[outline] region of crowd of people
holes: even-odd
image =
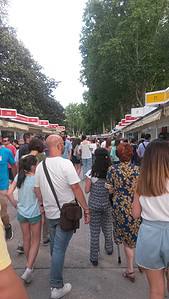
[[[10,270],[11,274],[18,284],[18,294],[15,298],[28,298],[13,270],[3,237],[2,222],[4,227],[6,240],[13,239],[13,233],[7,209],[8,201],[17,209],[17,219],[21,227],[22,235],[17,251],[25,254],[26,260],[25,270],[21,277],[25,283],[31,283],[33,275],[33,269],[41,241],[41,231],[43,231],[43,245],[50,243],[51,263],[50,280],[51,298],[61,298],[71,291],[71,283],[64,283],[63,274],[64,260],[67,248],[74,233],[74,229],[64,230],[61,225],[62,207],[70,203],[78,202],[84,212],[84,222],[90,226],[90,262],[96,268],[99,263],[100,241],[100,233],[102,229],[105,242],[105,252],[109,255],[113,255],[114,245],[123,245],[126,261],[126,270],[122,273],[123,277],[134,284],[136,278],[134,265],[135,261],[141,271],[145,271],[149,286],[149,299],[164,299],[166,278],[169,291],[169,275],[168,271],[169,261],[169,186],[169,142],[161,138],[151,141],[151,134],[143,134],[138,142],[135,138],[129,140],[116,136],[103,140],[91,139],[84,135],[80,138],[69,138],[63,131],[60,135],[34,136],[28,133],[24,134],[22,142],[15,140],[11,142],[9,137],[5,136],[1,139],[0,154],[0,200],[1,208],[0,237],[0,248],[3,253],[2,260],[0,259],[0,275]],[[6,281],[2,287],[3,299],[13,298],[12,289],[7,291],[5,287]],[[82,180],[85,184],[85,194],[89,193],[88,204],[80,184]],[[44,163],[47,168],[49,179],[44,169]]]

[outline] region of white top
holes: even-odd
[[[95,143],[91,143],[90,145],[90,149],[91,149],[93,156],[95,153],[96,148],[97,150],[97,144]]]
[[[91,174],[92,170],[90,170],[84,175],[91,180],[93,184],[97,182],[98,180],[98,178],[96,177],[92,177]]]
[[[91,143],[87,140],[85,140],[81,142],[80,146],[81,154],[81,158],[84,159],[88,159],[92,158],[91,145]]]
[[[103,141],[101,144],[101,148],[106,148],[106,141]]]
[[[72,202],[75,198],[74,194],[71,188],[71,185],[81,182],[74,167],[71,161],[60,157],[46,158],[46,165],[53,184],[61,207],[66,203]],[[56,219],[60,218],[60,212],[58,208],[57,204],[50,187],[43,170],[42,161],[37,167],[35,177],[35,187],[40,187],[41,192],[42,194],[44,207],[47,219]]]
[[[142,218],[151,221],[169,221],[169,193],[163,195],[154,197],[152,196],[153,197],[140,196],[140,198],[139,198],[142,209],[142,213],[141,214]]]

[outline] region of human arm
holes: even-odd
[[[11,265],[11,261],[8,253],[6,244],[4,236],[2,223],[0,219],[0,253],[1,251],[0,258],[0,299],[11,299],[15,298],[20,299],[29,299],[27,295],[23,285],[20,279],[16,274]]]
[[[77,200],[84,211],[84,216],[85,224],[88,224],[90,221],[90,214],[89,210],[85,197],[81,188],[79,184],[80,183],[76,183],[76,184],[71,185],[71,188],[75,196],[76,200]]]
[[[132,215],[134,219],[136,219],[140,217],[141,216],[141,212],[142,210],[141,205],[139,199],[139,195],[136,193],[135,192],[134,199],[132,206]]]
[[[36,187],[35,186],[34,191],[39,203],[41,215],[42,214],[44,213],[43,200],[41,192],[40,187]]]
[[[91,189],[91,179],[88,177],[87,176],[85,183],[85,193],[89,193]]]
[[[17,185],[16,180],[14,180],[9,189],[7,192],[7,196],[9,200],[14,207],[15,208],[17,208],[17,203],[15,199],[14,200],[14,195],[13,194],[16,188],[16,183]]]

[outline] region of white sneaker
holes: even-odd
[[[58,299],[63,297],[71,291],[72,287],[70,283],[65,283],[67,284],[64,284],[63,288],[58,289],[56,288],[51,288],[51,299]]]
[[[26,269],[22,276],[21,277],[24,281],[24,282],[29,284],[30,282],[31,284],[32,278],[32,274],[33,270],[31,269],[26,268]]]

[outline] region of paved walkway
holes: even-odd
[[[104,242],[102,240],[100,258],[98,267],[94,268],[89,261],[89,227],[81,222],[81,229],[74,235],[68,250],[66,258],[64,275],[66,282],[71,282],[72,286],[72,292],[64,298],[67,299],[125,299],[142,299],[148,298],[147,293],[148,295],[147,284],[144,275],[139,273],[136,268],[136,281],[134,284],[122,278],[122,273],[124,269],[124,258],[122,255],[122,264],[119,266],[117,262],[117,253],[116,246],[113,256],[107,256],[104,251],[103,246]],[[49,299],[49,285],[48,281],[49,277],[49,270],[50,262],[49,247],[45,247],[41,245],[35,267],[33,282],[27,289],[31,299]],[[9,205],[9,212],[14,231],[14,239],[8,242],[8,247],[12,258],[13,264],[19,276],[23,273],[25,264],[25,259],[23,255],[18,255],[16,252],[18,241],[21,235],[14,208]]]

